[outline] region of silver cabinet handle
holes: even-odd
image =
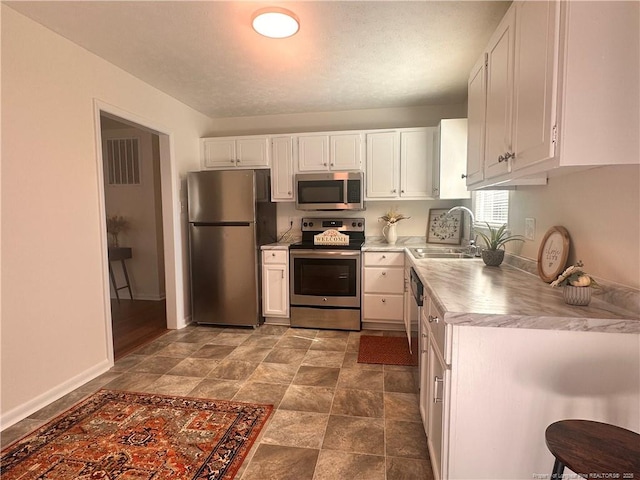
[[[272,256],[274,257],[277,255],[274,253],[272,253]]]
[[[334,166],[335,166],[335,163],[332,163],[329,165]]]
[[[461,176],[461,179],[464,179],[468,177],[468,175],[463,173]]]
[[[386,303],[386,299],[384,298],[381,299],[382,303]]]
[[[515,153],[509,152],[507,152],[503,155],[498,156],[498,162],[500,163],[506,161],[507,161],[511,158],[515,158]]]
[[[386,255],[382,255],[381,257],[382,259],[386,259]]]
[[[393,188],[392,193],[397,193],[397,191],[398,190],[394,189]]]
[[[383,276],[386,276],[386,273],[388,272],[385,271],[381,272],[382,277]]]
[[[292,192],[290,191],[287,192],[288,195],[292,195]]]
[[[231,159],[230,161],[231,163],[235,163],[237,161],[235,159]]]
[[[436,316],[429,315],[428,318],[428,322],[431,323],[437,323],[439,322],[439,318]]]
[[[443,385],[444,379],[437,376],[435,376],[434,379],[434,397],[433,399],[434,403],[439,403],[443,402],[443,397],[438,395],[438,384]]]
[[[327,163],[325,162],[324,161],[323,166],[327,166]]]
[[[405,190],[401,190],[401,193],[405,193]]]

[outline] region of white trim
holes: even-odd
[[[108,360],[104,360],[79,374],[21,405],[14,408],[3,414],[0,419],[0,431],[11,426],[35,412],[57,400],[105,372],[109,370],[112,365]]]
[[[114,362],[112,322],[111,313],[110,284],[108,275],[108,248],[106,228],[106,217],[104,177],[104,163],[102,155],[102,139],[100,118],[101,114],[114,117],[137,128],[143,128],[159,135],[162,202],[163,234],[165,265],[165,279],[167,319],[167,328],[176,329],[186,326],[184,315],[184,283],[182,263],[182,242],[179,201],[179,178],[176,172],[173,135],[169,128],[98,99],[94,98],[94,121],[98,192],[101,221],[100,221],[103,280],[103,306],[106,322],[105,329],[108,357],[111,366]]]

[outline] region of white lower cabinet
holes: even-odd
[[[404,268],[404,252],[368,251],[363,253],[363,278],[362,283],[363,287],[362,316],[363,328],[383,328],[399,330],[404,330],[404,293],[405,289]]]
[[[263,314],[266,323],[271,323],[288,324],[283,320],[289,318],[289,273],[288,250],[285,246],[283,249],[267,249],[262,251],[262,297]],[[271,317],[279,319],[279,321],[268,321]]]
[[[545,430],[552,422],[567,418],[586,418],[637,430],[638,421],[637,408],[640,396],[640,346],[638,334],[457,325],[443,322],[444,317],[431,297],[426,297],[421,317],[420,380],[419,403],[435,479],[467,479],[471,478],[524,479],[549,472],[553,465],[553,457],[545,446]],[[473,321],[473,315],[469,313],[468,320]]]

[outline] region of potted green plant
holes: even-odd
[[[509,235],[507,229],[506,223],[499,227],[492,227],[489,223],[485,222],[488,230],[488,235],[479,231],[477,232],[485,243],[486,247],[482,249],[482,258],[485,264],[489,266],[498,266],[503,262],[505,252],[504,247],[505,244],[513,241],[524,241],[524,238],[520,235]]]

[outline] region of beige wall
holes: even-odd
[[[510,194],[510,223],[515,233],[524,234],[525,217],[536,218],[535,240],[524,242],[520,255],[536,259],[541,240],[548,229],[556,225],[565,226],[571,237],[570,264],[581,259],[587,271],[598,277],[635,288],[640,288],[640,165],[602,167],[550,178],[548,186],[522,187]]]
[[[3,426],[54,399],[108,366],[107,313],[104,300],[107,283],[104,267],[106,239],[103,235],[104,213],[101,209],[94,115],[94,98],[145,120],[171,134],[171,155],[175,158],[174,181],[168,184],[177,191],[181,188],[179,176],[199,166],[198,139],[209,130],[209,119],[2,4],[2,242],[1,409]],[[184,231],[166,233],[183,255]],[[174,205],[168,205],[168,217],[180,224],[180,206],[177,200]],[[176,283],[181,290],[184,267],[181,256],[176,261]],[[179,309],[183,308],[183,290],[178,291]]]

